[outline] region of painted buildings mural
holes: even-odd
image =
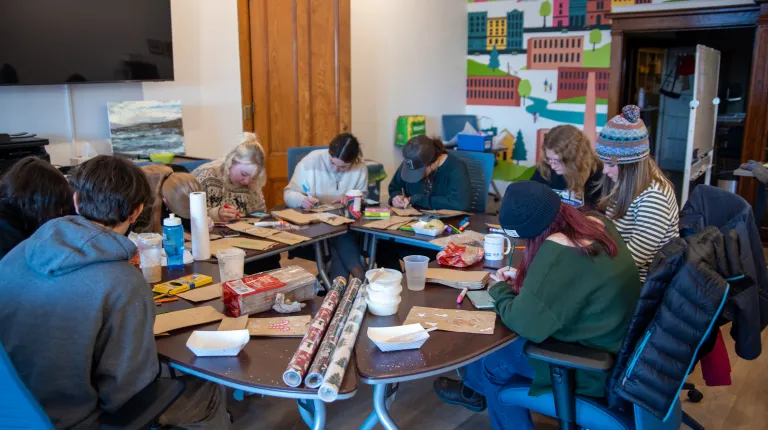
[[[496,1],[470,1],[468,6],[467,77],[467,113],[480,116],[480,124],[483,129],[493,128],[504,131],[503,139],[508,139],[507,146],[515,148],[516,154],[508,158],[524,165],[534,165],[537,161],[541,141],[548,130],[560,124],[572,124],[582,129],[593,139],[606,121],[608,83],[610,76],[610,20],[607,16],[612,6],[611,0],[500,0]]]

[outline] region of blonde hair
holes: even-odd
[[[653,182],[657,182],[663,187],[673,187],[672,183],[668,180],[656,163],[649,157],[638,162],[618,165],[618,179],[615,184],[608,176],[604,175],[601,183],[602,191],[602,197],[598,205],[599,209],[604,212],[612,206],[612,220],[620,219],[625,216],[631,204],[640,194],[651,186]]]
[[[224,183],[231,187],[234,185],[231,181],[231,169],[234,164],[248,164],[255,165],[257,169],[256,175],[248,186],[250,189],[261,190],[266,182],[265,153],[263,148],[260,143],[255,133],[245,132],[241,134],[238,145],[225,156],[223,160],[217,160],[217,163],[221,163],[221,175]]]
[[[203,191],[201,184],[190,173],[174,172],[170,167],[163,165],[149,165],[141,168],[147,177],[154,194],[154,199],[149,218],[149,230],[158,233],[162,231],[162,206],[164,200],[170,212],[182,218],[190,219],[189,194],[193,192]]]
[[[553,128],[546,134],[542,146],[538,168],[541,174],[545,179],[550,180],[552,168],[546,157],[546,150],[554,151],[560,158],[560,162],[565,168],[564,176],[569,191],[583,197],[585,193],[584,187],[588,180],[598,169],[602,169],[601,163],[597,157],[594,148],[585,134],[575,127],[570,125],[562,125]]]

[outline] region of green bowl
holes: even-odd
[[[160,162],[166,164],[170,164],[173,160],[175,156],[175,154],[171,153],[153,153],[155,154],[150,154],[150,160],[153,162]]]

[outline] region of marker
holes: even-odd
[[[174,302],[180,300],[176,297],[171,297],[169,298],[157,300],[155,302],[158,306],[163,303]]]
[[[313,198],[310,193],[310,189],[306,184],[302,184],[302,188],[305,193],[306,193],[308,197],[312,197]],[[318,203],[316,201],[315,206],[316,209],[318,207]]]
[[[225,203],[224,205],[223,203],[223,207],[229,209],[236,209],[232,207]],[[239,218],[241,217],[239,211],[236,210],[237,213],[236,218],[240,219]]]
[[[507,233],[502,229],[498,229],[491,227],[489,227],[489,231],[492,233],[496,233],[505,234]]]
[[[468,287],[464,287],[459,295],[456,300],[457,304],[461,304],[464,298],[468,291]]]
[[[455,227],[449,224],[447,224],[451,229],[454,233],[461,233],[461,231]]]
[[[516,250],[516,242],[513,242],[511,251],[510,252],[510,257],[509,257],[507,266],[511,268],[511,264],[513,259],[515,248]]]
[[[459,224],[459,226],[460,230],[462,226],[464,226],[468,225],[470,221],[469,222],[469,217],[465,217]]]

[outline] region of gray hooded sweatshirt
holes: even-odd
[[[137,249],[127,238],[78,216],[68,216],[50,221],[13,249],[0,262],[0,339],[22,381],[39,402],[57,429],[88,429],[97,427],[97,418],[102,411],[113,412],[157,377],[159,368],[153,332],[155,309],[150,289],[140,272],[128,262]]]

